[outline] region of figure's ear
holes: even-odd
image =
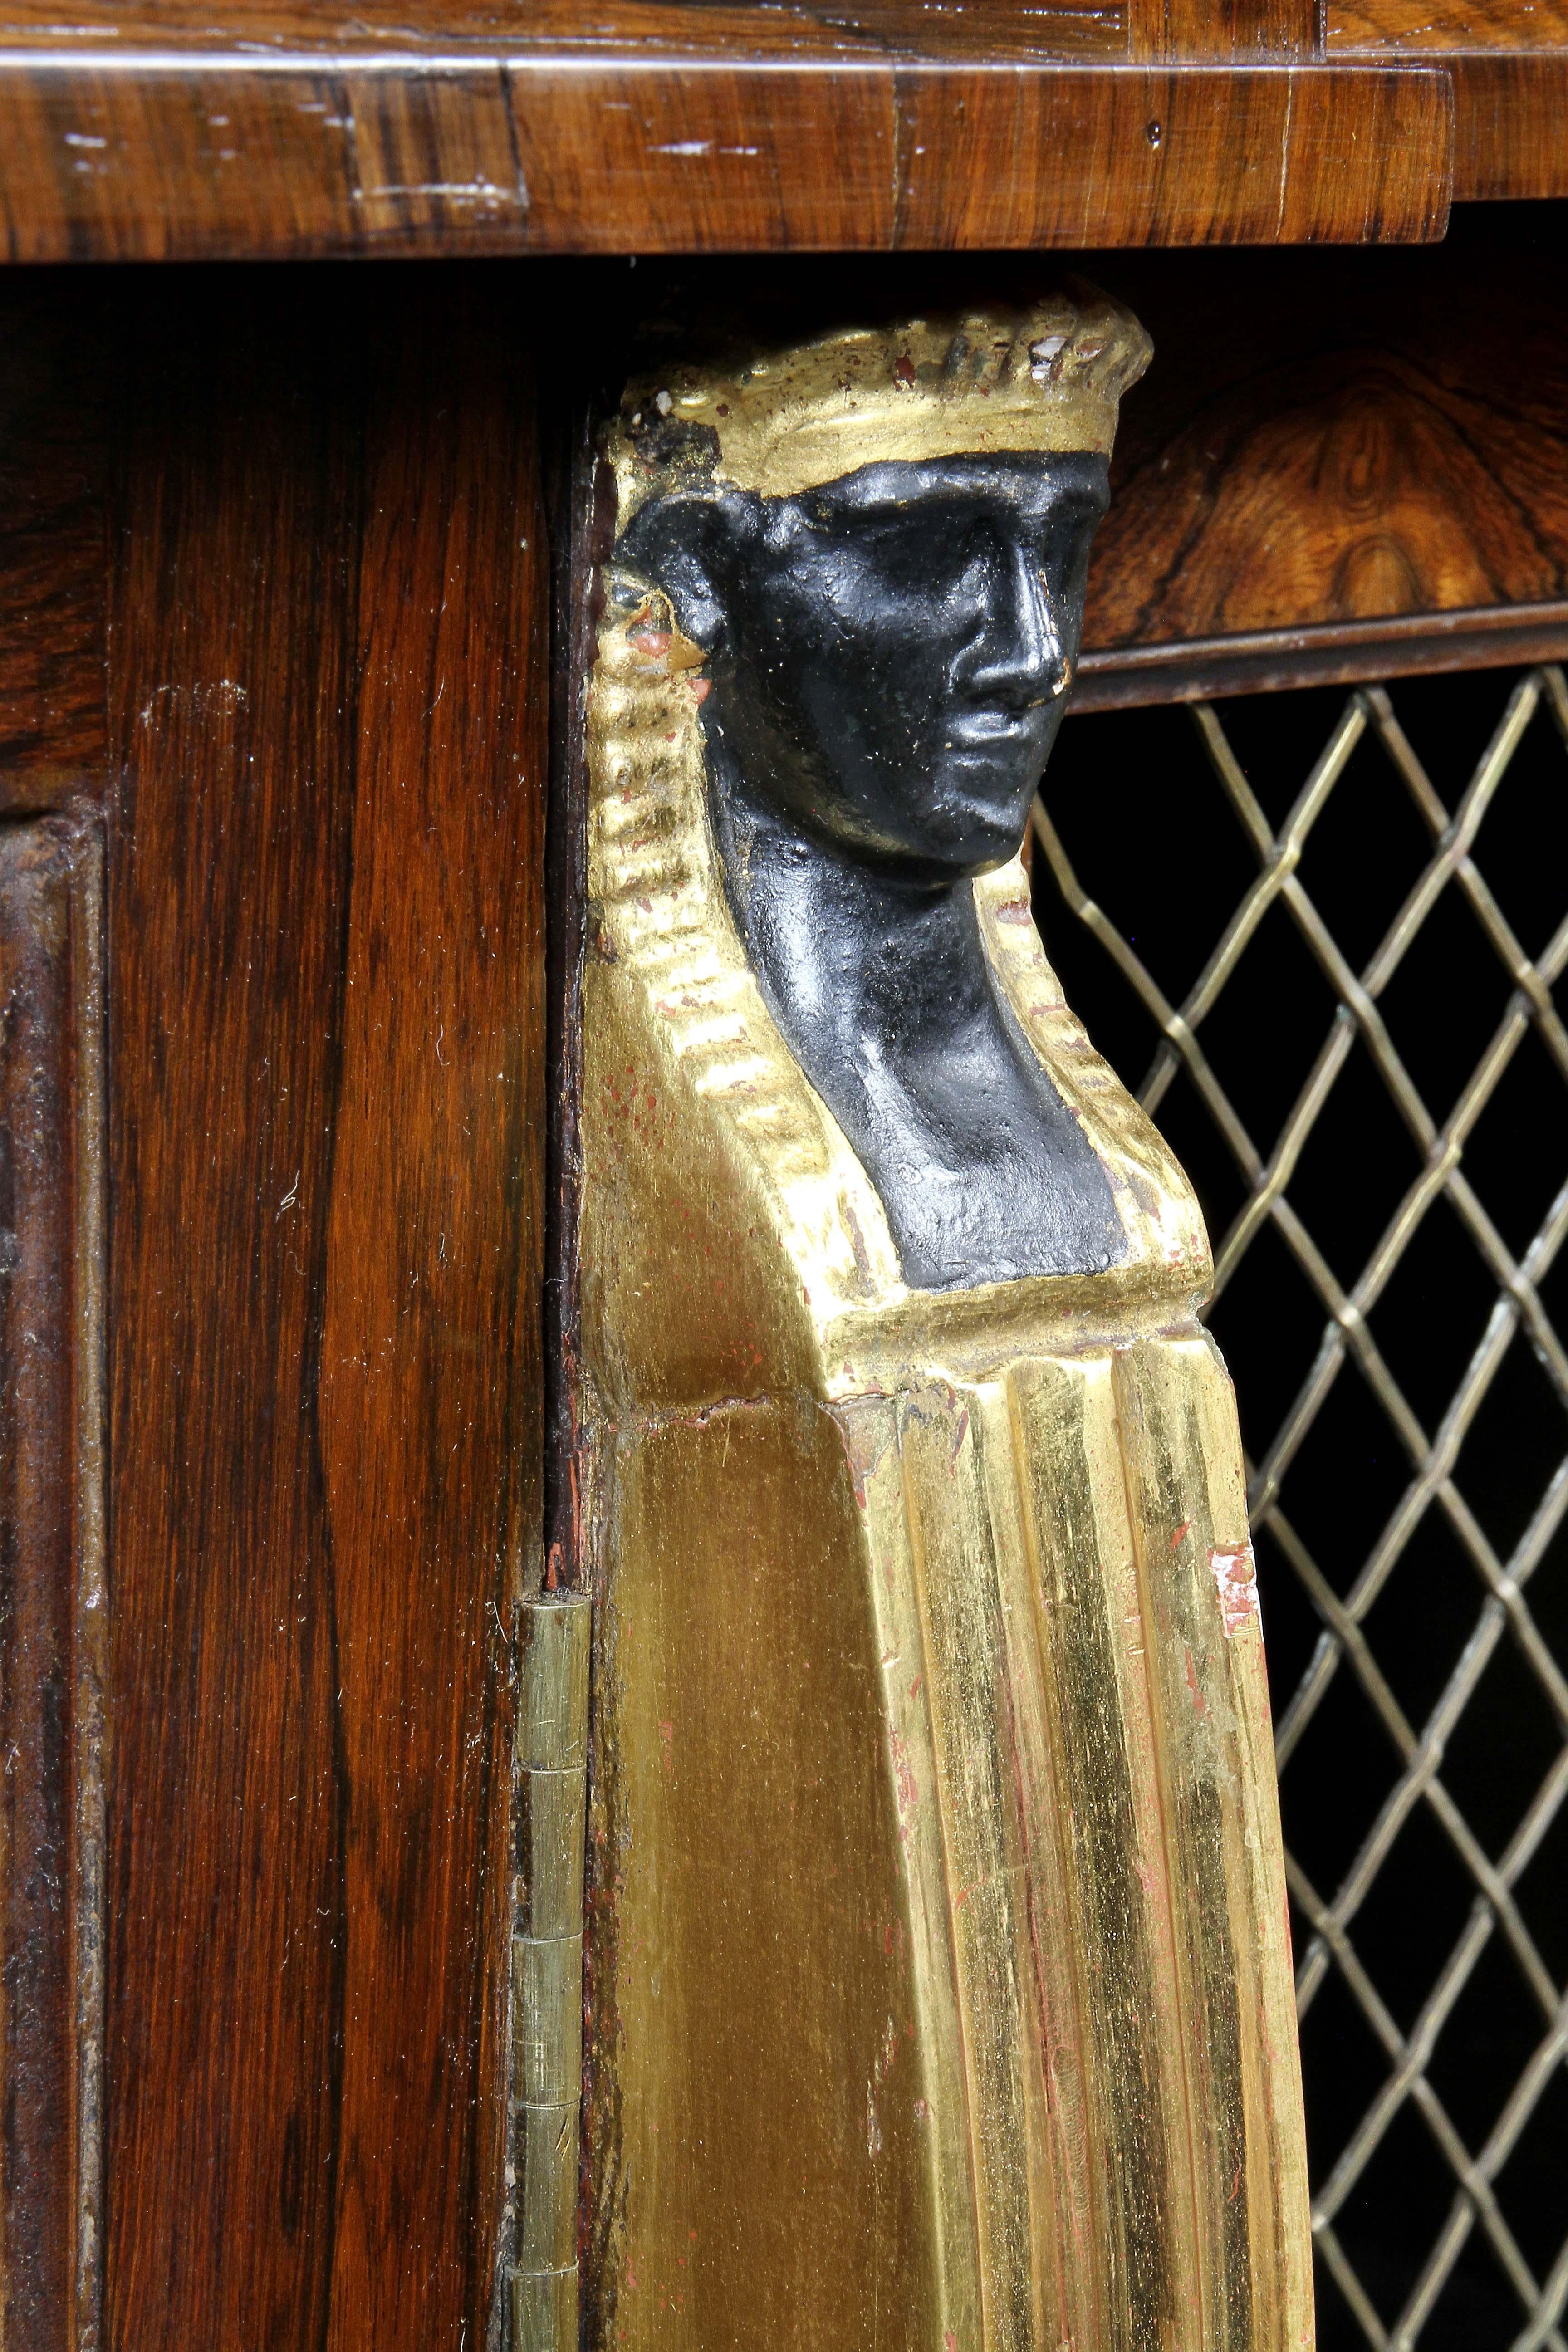
[[[759,502],[747,492],[710,490],[667,494],[648,501],[633,519],[617,545],[617,555],[668,593],[682,632],[709,653],[721,642],[731,589],[760,520]]]

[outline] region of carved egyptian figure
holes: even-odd
[[[1179,1169],[1066,1007],[1034,925],[1018,848],[1067,701],[1120,395],[1150,355],[1135,320],[1083,287],[1022,309],[840,333],[634,383],[604,443],[617,507],[589,695],[591,937],[584,982],[582,1261],[587,1534],[597,1599],[590,1831],[587,2333],[595,2345],[938,2352],[1292,2352],[1311,2338],[1310,2255],[1289,1939],[1266,1685],[1233,1396],[1196,1313],[1211,1273],[1202,1219]]]

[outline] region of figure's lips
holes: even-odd
[[[1037,708],[1022,711],[999,706],[970,706],[949,716],[942,729],[943,748],[953,750],[986,750],[1009,744],[1028,742],[1041,731]]]

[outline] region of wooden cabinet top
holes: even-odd
[[[0,6],[0,251],[17,260],[470,253],[952,249],[1429,240],[1443,234],[1451,199],[1568,193],[1568,0],[1515,0],[1417,11],[1405,0],[975,0],[969,6],[892,0],[761,7],[678,0],[616,0],[591,16],[572,0],[426,0],[410,12],[381,0],[340,16],[302,4],[57,7]]]

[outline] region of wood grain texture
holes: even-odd
[[[91,814],[79,813],[0,825],[0,1738],[6,1762],[0,1782],[0,2341],[35,2352],[95,2352],[99,2338],[103,1957],[102,1685],[106,1606],[103,1475],[101,832]]]
[[[1144,244],[1160,247],[1440,238],[1447,225],[1446,184],[1450,100],[1446,84],[1388,74],[1380,86],[1342,84],[1321,72],[1152,70],[1084,77],[1076,89],[1068,76],[990,78],[972,90],[952,89],[940,76],[905,81],[911,164],[896,242],[911,247]],[[1079,161],[1074,174],[1061,169],[1064,153]]]
[[[1562,198],[1568,194],[1568,47],[1557,51],[1453,58],[1449,62],[1456,90],[1455,191],[1468,200]]]
[[[95,343],[77,288],[10,279],[0,292],[0,810],[34,811],[68,800],[100,772],[106,750],[104,489],[107,443],[101,342]]]
[[[163,289],[126,370],[140,390],[116,511],[112,712],[126,781],[114,857],[112,1381],[115,1636],[107,2341],[121,2352],[174,2345],[421,2347],[485,2340],[501,2190],[509,1622],[526,1547],[538,1544],[542,1004],[541,874],[544,731],[542,559],[527,349],[460,271],[447,279],[227,279]]]
[[[472,45],[437,58],[364,44],[342,52],[0,48],[0,249],[15,260],[504,252],[636,253],[1425,239],[1443,234],[1451,167],[1451,94],[1445,76],[1376,67],[1163,70],[1131,67],[897,64],[885,56],[666,60],[651,50],[559,54]]]
[[[346,52],[391,49],[407,55],[495,51],[529,55],[571,52],[721,58],[739,62],[784,57],[826,59],[855,55],[1053,61],[1083,57],[1119,58],[1126,53],[1128,0],[987,0],[984,9],[934,12],[921,0],[786,0],[776,5],[748,0],[609,0],[587,17],[576,0],[530,0],[525,14],[503,0],[366,0],[362,7],[330,9],[297,0],[144,0],[127,7],[89,2],[68,20],[78,39],[101,32],[120,46],[186,50],[312,51],[327,60]],[[0,8],[0,40],[51,49],[60,47],[64,19],[48,0],[13,0]]]
[[[1130,263],[1104,274],[1150,326],[1157,354],[1147,379],[1126,401],[1113,467],[1113,503],[1093,553],[1085,642],[1090,652],[1552,601],[1568,596],[1568,337],[1557,292],[1566,226],[1554,214],[1521,219],[1491,211],[1467,216],[1449,246],[1419,257],[1315,256]],[[1499,323],[1506,320],[1507,366],[1500,365]]]
[[[1129,53],[1132,58],[1172,60],[1205,58],[1253,59],[1267,58],[1288,60],[1309,58],[1319,48],[1319,0],[1223,0],[1219,6],[1211,0],[1129,0]]]
[[[1451,73],[1456,95],[1455,201],[1531,199],[1568,195],[1568,0],[1489,0],[1483,9],[1468,0],[1438,0],[1435,7],[1416,0],[1329,0],[1325,26],[1326,50],[1331,57],[1371,56],[1435,62]]]
[[[1482,6],[1474,0],[1327,0],[1324,32],[1328,51],[1407,51],[1415,54],[1448,56],[1474,52],[1509,53],[1568,48],[1568,0],[1486,0]]]

